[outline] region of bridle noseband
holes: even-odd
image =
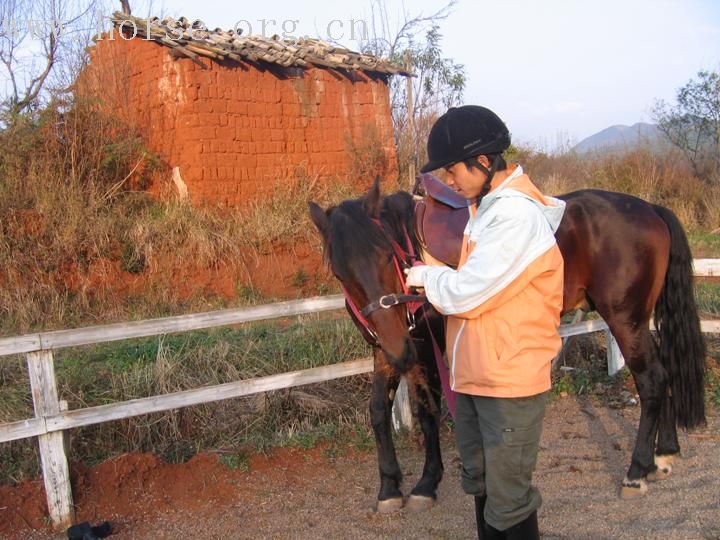
[[[374,312],[380,309],[388,309],[401,304],[406,304],[406,315],[409,333],[416,327],[415,313],[426,300],[425,295],[413,294],[405,284],[404,268],[410,268],[418,259],[406,228],[403,223],[404,238],[406,245],[406,249],[402,248],[399,243],[390,236],[379,219],[371,219],[379,227],[393,248],[392,259],[403,290],[403,292],[386,294],[371,302],[361,309],[355,304],[345,286],[341,283],[342,288],[347,304],[357,321],[372,339],[370,345],[380,347],[378,334],[372,327],[367,317]]]
[[[379,299],[367,305],[359,312],[365,317],[377,310],[382,308],[386,309],[402,303],[409,303],[422,302],[426,298],[422,295],[402,294],[392,293],[380,297]]]

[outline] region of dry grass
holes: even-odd
[[[246,208],[238,211],[233,214],[238,221],[245,242],[255,246],[289,243],[296,239],[316,235],[315,229],[310,220],[307,203],[312,200],[323,206],[334,204],[346,199],[359,196],[362,188],[345,182],[325,183],[319,182],[317,178],[300,177],[302,178],[275,185],[272,195],[260,201],[254,201]],[[366,186],[370,185],[370,178]]]
[[[676,213],[687,229],[711,231],[720,228],[720,215],[716,210],[720,201],[720,185],[709,184],[695,177],[681,154],[672,152],[659,155],[643,148],[622,155],[618,154],[581,156],[570,154],[555,156],[523,150],[515,150],[510,159],[519,161],[543,190],[548,193],[559,194],[585,188],[596,188],[627,193],[670,208]]]
[[[170,286],[148,286],[131,300],[105,284],[114,279],[112,269],[132,275],[190,264],[199,269],[231,268],[242,274],[243,254],[250,250],[283,249],[279,246],[314,240],[315,231],[308,217],[307,201],[313,199],[325,205],[358,195],[358,188],[342,183],[319,183],[315,177],[277,184],[273,194],[244,208],[196,208],[175,199],[157,199],[141,190],[161,178],[171,178],[168,169],[144,149],[138,134],[93,110],[92,104],[78,103],[68,112],[50,111],[12,132],[0,132],[0,141],[9,150],[0,156],[0,334],[15,334],[37,329],[61,328],[105,321],[165,315],[209,308],[206,299],[182,300]],[[164,191],[156,185],[152,191]]]

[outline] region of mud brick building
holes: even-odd
[[[357,53],[315,39],[291,40],[240,35],[232,31],[208,30],[200,21],[140,19],[116,12],[112,18],[115,29],[98,37],[90,51],[90,63],[77,82],[80,94],[92,96],[105,110],[140,130],[147,146],[172,170],[175,189],[188,195],[194,204],[238,205],[268,193],[278,185],[304,176],[324,181],[338,178],[370,184],[370,178],[357,178],[359,160],[371,161],[369,174],[397,175],[397,164],[390,113],[388,78],[397,74],[407,74],[402,67],[368,55]]]

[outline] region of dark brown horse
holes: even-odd
[[[676,426],[690,428],[704,423],[704,379],[705,349],[694,298],[691,253],[681,224],[670,210],[628,195],[595,190],[582,190],[558,197],[566,202],[565,215],[555,236],[565,261],[564,312],[576,309],[595,310],[603,317],[616,339],[634,379],[640,399],[641,414],[634,452],[620,494],[628,498],[646,493],[646,480],[662,479],[672,472],[672,459],[680,452]],[[426,460],[423,475],[413,490],[408,504],[419,508],[434,501],[443,470],[438,443],[439,401],[439,375],[433,358],[429,327],[439,336],[444,326],[436,312],[426,304],[421,315],[431,323],[409,325],[407,304],[388,302],[388,309],[365,310],[368,320],[358,322],[358,312],[349,306],[367,306],[403,290],[402,278],[391,263],[397,256],[397,245],[408,245],[407,252],[418,249],[412,196],[404,191],[382,198],[377,182],[363,198],[346,201],[325,211],[310,202],[310,214],[324,241],[326,261],[345,289],[350,313],[373,348],[376,361],[370,410],[377,443],[381,481],[378,510],[390,509],[402,505],[401,478],[389,429],[392,401],[400,376],[406,374],[426,440]],[[653,311],[657,334],[650,333],[649,324]]]

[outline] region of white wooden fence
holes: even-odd
[[[63,430],[156,412],[340,378],[369,372],[373,370],[372,358],[367,358],[304,370],[217,385],[82,409],[67,410],[67,404],[59,399],[54,369],[53,349],[203,329],[344,308],[344,300],[341,294],[246,308],[232,309],[136,322],[105,325],[69,330],[36,333],[0,339],[0,356],[26,353],[35,417],[0,425],[0,443],[37,436],[50,517],[57,528],[67,527],[74,521],[74,515],[69,470],[64,444]],[[607,326],[601,319],[562,325],[560,333],[563,338],[596,331],[607,331]],[[720,260],[701,259],[694,262],[697,276],[720,276]],[[612,374],[622,366],[622,358],[609,332],[609,370]],[[702,321],[703,332],[720,333],[720,321]],[[407,406],[397,415],[407,421]]]

